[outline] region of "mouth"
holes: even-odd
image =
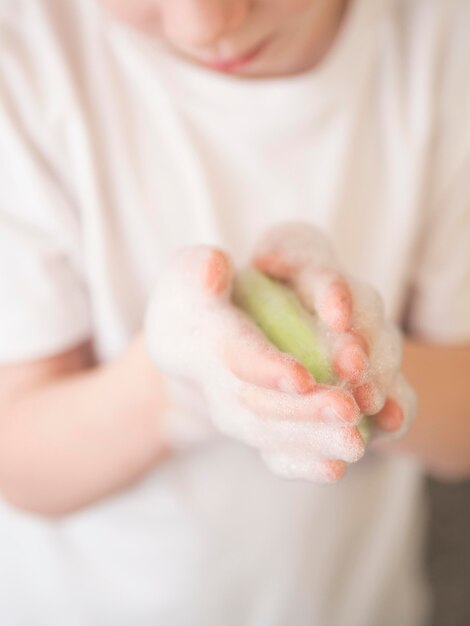
[[[198,60],[199,63],[210,69],[220,72],[230,73],[242,69],[250,64],[261,55],[270,42],[271,38],[267,38],[260,43],[243,54],[232,58],[211,60],[205,59]]]

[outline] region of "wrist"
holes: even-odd
[[[140,334],[131,345],[128,351],[126,368],[131,370],[131,380],[126,384],[132,384],[140,397],[142,422],[148,432],[149,440],[154,443],[157,458],[170,452],[180,451],[205,441],[214,435],[214,429],[211,424],[207,405],[204,395],[197,385],[187,380],[180,380],[161,371],[153,362],[147,350],[144,334]]]
[[[156,462],[169,452],[169,445],[163,425],[163,416],[169,406],[169,399],[166,389],[163,376],[152,362],[145,348],[143,335],[139,334],[117,360],[110,365],[112,378],[112,388],[126,390],[125,393],[121,393],[123,403],[129,403],[129,410],[122,412],[130,422],[127,427],[133,432],[138,432],[141,437],[142,450],[147,456],[150,462]]]

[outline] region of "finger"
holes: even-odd
[[[236,354],[230,350],[225,351],[225,363],[229,370],[242,381],[268,389],[278,389],[286,392],[303,394],[313,390],[316,386],[315,380],[303,366],[288,355],[277,351],[268,347],[257,350],[252,345],[246,346],[239,344]]]
[[[415,392],[406,380],[402,373],[399,373],[393,382],[390,393],[389,413],[382,418],[385,422],[385,428],[377,421],[375,422],[379,429],[375,432],[374,437],[381,440],[396,439],[404,435],[407,431],[416,417],[417,411],[417,397]],[[400,413],[402,418],[400,423],[398,423],[400,418]],[[393,429],[387,426],[396,426]],[[386,423],[390,420],[391,423]]]
[[[403,423],[404,419],[404,413],[397,401],[392,398],[387,398],[386,402],[381,410],[373,419],[375,427],[379,428],[386,432],[394,432],[399,430]]]
[[[352,391],[355,400],[363,414],[368,415],[373,415],[379,412],[385,404],[385,398],[384,394],[379,387],[373,380],[354,387]]]
[[[283,455],[278,455],[267,452],[261,454],[263,460],[266,465],[274,474],[283,478],[290,479],[308,480],[320,484],[336,483],[345,475],[346,469],[346,465],[343,461],[335,460],[321,460],[305,458],[301,459],[293,458]]]
[[[238,391],[239,397],[243,404],[261,418],[268,419],[298,421],[323,422],[330,424],[357,424],[361,418],[359,408],[351,395],[347,392],[337,388],[323,387],[318,386],[316,390],[303,395],[296,395],[285,393],[275,390],[268,390],[252,385],[242,385]]]
[[[329,329],[339,332],[344,332],[350,327],[352,319],[353,304],[351,292],[345,278],[335,270],[323,267],[319,268],[312,267],[308,258],[296,265],[284,262],[277,252],[269,256],[257,257],[254,261],[256,266],[262,271],[272,277],[284,280],[295,292],[305,308],[312,313],[316,313]]]
[[[256,244],[253,256],[254,261],[261,271],[265,271],[274,277],[285,280],[289,279],[301,269],[307,266],[315,267],[322,266],[334,266],[335,262],[332,249],[323,233],[314,227],[309,222],[297,221],[290,221],[277,224],[268,229]]]
[[[333,426],[318,422],[310,422],[295,420],[272,420],[259,416],[253,411],[247,408],[238,397],[233,397],[227,401],[228,396],[224,395],[224,399],[213,395],[208,398],[211,411],[212,419],[221,432],[235,438],[256,449],[291,455],[302,455],[336,459],[348,462],[354,462],[360,459],[365,451],[364,441],[357,427],[344,425],[340,426]]]
[[[278,225],[269,231],[257,246],[253,260],[258,269],[273,277],[288,282],[298,294],[304,305],[310,311],[315,311],[329,328],[339,331],[345,331],[350,324],[352,311],[352,296],[347,282],[339,272],[333,269],[335,262],[331,248],[323,235],[307,223],[294,223]]]
[[[280,351],[269,342],[264,335],[251,321],[245,314],[234,307],[230,306],[218,311],[216,323],[211,322],[214,328],[218,326],[216,348],[225,366],[242,381],[270,389],[276,389],[293,393],[307,393],[316,387],[315,380],[305,367],[289,354]]]
[[[291,283],[303,304],[308,310],[315,311],[319,317],[329,329],[338,332],[344,332],[349,329],[352,321],[353,303],[352,295],[346,279],[336,270],[323,267],[317,268],[307,267],[292,277]]]
[[[340,333],[332,338],[332,361],[334,370],[340,379],[347,381],[355,385],[365,379],[369,368],[369,360],[366,352],[364,348],[365,342],[359,335],[351,333]]]
[[[369,367],[364,376],[364,382],[360,381],[353,390],[354,396],[362,412],[367,415],[373,415],[380,412],[383,408],[387,397],[390,393],[390,387],[398,372],[402,358],[401,339],[399,332],[392,324],[382,325],[377,334],[371,350]]]
[[[269,450],[274,453],[285,454],[291,456],[307,456],[327,459],[332,458],[351,463],[358,461],[364,455],[365,449],[364,441],[356,427],[344,426],[335,426],[319,423],[276,421],[268,421],[258,418],[257,426],[253,431],[253,440],[249,443],[260,450]]]
[[[216,296],[223,293],[230,285],[233,273],[233,267],[230,257],[222,250],[215,247],[203,245],[197,245],[181,249],[175,257],[174,262],[170,268],[174,281],[183,283],[188,290],[196,292],[204,296]]]
[[[225,291],[229,284],[232,277],[232,268],[230,260],[224,252],[218,249],[212,249],[208,255],[202,274],[202,287],[207,293],[217,295]]]
[[[366,336],[360,332],[352,329],[347,332],[347,335],[352,337],[358,346],[362,349],[364,353],[368,356],[370,355],[370,346]]]
[[[351,325],[351,330],[361,336],[368,346],[372,345],[378,330],[382,326],[384,318],[383,302],[378,292],[372,286],[349,276],[348,282],[352,295],[354,305],[353,309]]]
[[[229,301],[233,270],[231,260],[222,250],[208,246],[194,246],[181,249],[161,272],[154,290],[146,313],[145,324],[145,333],[147,346],[154,362],[167,373],[179,375],[201,362],[205,350],[203,333],[197,333],[195,329],[206,330],[215,310],[214,303],[225,305]]]

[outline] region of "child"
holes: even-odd
[[[236,626],[401,626],[425,624],[429,606],[419,564],[423,519],[420,467],[451,478],[470,475],[469,393],[465,375],[470,365],[469,240],[470,96],[465,61],[469,56],[470,5],[464,0],[106,0],[0,0],[0,301],[0,481],[1,501],[0,622],[12,626],[167,625]],[[228,342],[226,331],[236,310],[224,299],[231,286],[231,265],[245,262],[255,249],[257,263],[268,273],[288,276],[305,298],[314,296],[337,341],[350,340],[351,319],[362,302],[349,275],[357,276],[380,290],[388,316],[406,328],[403,368],[421,400],[418,419],[405,438],[369,452],[343,476],[345,465],[362,455],[355,428],[361,403],[382,414],[382,428],[398,429],[405,409],[398,390],[372,383],[363,397],[349,372],[355,399],[346,411],[328,401],[330,438],[306,439],[307,457],[293,459],[285,449],[292,440],[273,435],[305,398],[314,402],[319,392],[305,371],[236,324]],[[244,400],[264,432],[233,432],[240,414],[227,403],[234,390],[223,387],[219,349],[238,381],[248,381]],[[368,303],[354,351],[367,367],[372,331],[386,327]],[[325,242],[313,225],[328,235],[340,260],[336,269]],[[146,338],[158,368],[149,359],[141,328],[151,299]],[[281,392],[284,404],[273,424],[277,404],[263,405],[267,398]],[[265,466],[279,473],[308,477],[311,481],[284,481]],[[325,419],[314,409],[304,423],[315,426]],[[299,266],[308,268],[309,281],[299,282]],[[295,429],[295,455],[302,443]],[[223,309],[230,321],[217,324]],[[384,373],[397,373],[395,362]]]

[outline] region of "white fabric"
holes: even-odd
[[[469,270],[470,86],[468,81],[470,5],[466,0],[354,0],[346,25],[326,61],[313,72],[294,78],[246,82],[210,73],[166,56],[156,43],[102,18],[90,0],[0,0],[0,361],[9,362],[54,354],[92,335],[102,359],[113,358],[141,326],[146,301],[159,271],[178,247],[194,243],[214,243],[229,249],[240,263],[266,226],[280,219],[309,219],[328,232],[349,271],[374,284],[384,296],[389,314],[397,321],[403,317],[414,333],[444,341],[470,340]],[[252,451],[222,438],[172,458],[134,488],[61,522],[49,523],[0,505],[0,623],[10,626],[286,626],[417,626],[424,623],[427,604],[419,561],[423,518],[419,470],[411,461],[368,456],[352,468],[344,482],[332,488],[282,481],[270,475]]]

